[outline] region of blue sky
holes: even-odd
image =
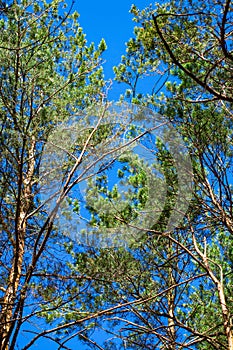
[[[132,4],[135,4],[139,9],[143,9],[153,3],[149,0],[120,0],[116,1],[106,0],[101,0],[97,1],[93,0],[76,0],[73,7],[80,15],[79,22],[83,29],[89,43],[93,42],[97,44],[103,37],[107,44],[108,48],[104,56],[106,63],[104,64],[105,78],[109,79],[114,77],[112,67],[119,64],[122,56],[125,52],[125,44],[129,38],[133,36],[133,30],[135,23],[132,21],[133,15],[129,13]],[[119,95],[124,89],[123,84],[114,84],[110,95],[110,99],[117,99]]]

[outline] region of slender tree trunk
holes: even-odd
[[[219,298],[221,305],[222,312],[224,323],[224,325],[226,336],[227,337],[229,350],[233,350],[233,334],[231,324],[231,319],[230,315],[226,302],[224,290],[223,283],[219,282],[218,285],[218,292]]]
[[[170,343],[169,346],[169,350],[175,350],[176,334],[174,322],[174,318],[175,298],[175,290],[171,288],[168,292],[168,297],[167,295],[168,303],[168,316],[169,314],[168,322]],[[173,276],[173,263],[171,259],[172,259],[172,244],[170,241],[168,251],[169,251],[168,256],[168,261],[169,259],[171,265],[169,266],[168,271],[169,286],[175,285],[175,280]]]
[[[217,278],[209,265],[209,263],[207,255],[207,246],[205,238],[204,241],[204,252],[201,251],[198,246],[196,240],[194,232],[195,231],[191,228],[192,229],[193,237],[193,241],[195,249],[198,254],[202,259],[208,273],[210,277],[217,287],[219,301],[221,306],[223,321],[223,325],[225,330],[225,334],[227,339],[228,344],[228,348],[229,350],[233,350],[233,333],[231,323],[231,314],[229,311],[226,301],[224,289],[222,270],[221,272],[221,276],[220,279]]]
[[[13,258],[11,270],[10,269],[8,280],[8,284],[3,300],[3,305],[0,317],[0,350],[8,350],[8,345],[11,331],[15,321],[14,321],[13,317],[14,305],[19,287],[22,270],[22,265],[24,253],[27,222],[26,218],[28,214],[30,207],[32,199],[32,181],[34,172],[35,164],[35,139],[36,138],[32,137],[30,147],[28,153],[28,168],[25,176],[22,182],[23,182],[22,193],[19,197],[19,209],[18,214],[16,218],[16,226],[14,244]]]

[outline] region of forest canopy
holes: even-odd
[[[232,286],[233,261],[232,170],[232,82],[233,54],[232,50],[233,10],[231,1],[173,1],[152,4],[141,10],[132,4],[131,11],[135,26],[119,64],[113,68],[116,81],[125,88],[125,92],[114,105],[108,98],[109,82],[105,81],[102,55],[107,48],[104,39],[97,43],[88,43],[84,32],[78,22],[79,14],[63,1],[45,1],[15,0],[10,3],[0,2],[0,98],[1,118],[0,141],[0,350],[27,349],[44,344],[55,349],[76,349],[80,344],[87,349],[170,349],[224,349],[233,350],[233,309]],[[152,88],[145,91],[140,82],[149,80]]]

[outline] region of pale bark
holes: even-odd
[[[225,333],[228,343],[228,348],[229,350],[233,350],[233,333],[231,323],[231,314],[227,305],[226,299],[225,296],[223,279],[221,266],[215,264],[220,270],[220,279],[216,277],[215,273],[212,270],[209,264],[210,259],[208,259],[207,255],[207,251],[206,242],[204,239],[204,246],[203,253],[200,249],[197,244],[194,232],[192,229],[194,246],[196,251],[201,258],[205,266],[205,268],[208,274],[216,286],[217,288],[219,302],[221,307],[223,322]]]
[[[171,350],[175,350],[176,338],[176,334],[174,320],[175,314],[174,316],[175,302],[175,288],[171,288],[173,289],[169,289],[167,297],[168,301],[168,316],[169,314],[168,321],[168,331],[170,340],[169,349]],[[173,266],[170,266],[168,272],[169,286],[173,286],[176,284],[175,280],[173,276]],[[169,242],[169,248],[168,260],[170,260],[172,256],[172,244],[173,243]]]

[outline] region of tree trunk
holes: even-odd
[[[35,137],[32,137],[30,147],[28,153],[28,166],[25,177],[23,175],[22,186],[22,190],[18,197],[18,214],[16,214],[16,219],[15,230],[13,259],[11,268],[8,279],[8,285],[3,298],[3,305],[0,317],[0,322],[1,326],[0,333],[0,350],[8,350],[8,345],[10,337],[16,321],[13,314],[21,276],[25,244],[25,239],[27,224],[27,216],[32,200],[32,183],[35,165]],[[23,166],[21,164],[21,172]]]
[[[176,334],[174,322],[174,318],[175,298],[175,291],[173,288],[168,291],[168,297],[167,295],[168,303],[168,316],[169,314],[168,321],[168,332],[170,340],[169,349],[170,350],[175,350]],[[170,262],[171,266],[169,266],[168,270],[168,274],[169,286],[175,285],[175,280],[173,276],[173,270],[172,251],[172,244],[173,243],[169,242],[168,253],[168,259]]]

